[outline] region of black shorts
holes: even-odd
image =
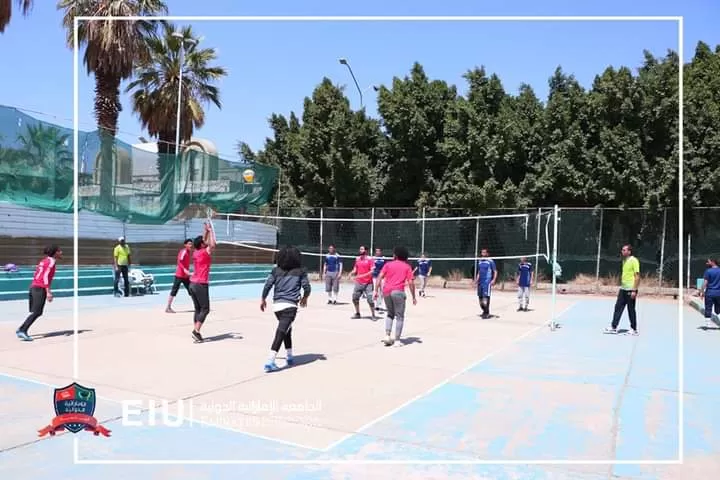
[[[181,285],[184,286],[187,292],[190,293],[189,286],[190,286],[190,282],[189,278],[182,278],[175,276],[174,280],[170,294],[170,296],[176,296],[178,292]]]

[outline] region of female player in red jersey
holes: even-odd
[[[51,285],[56,271],[56,261],[62,258],[62,250],[56,245],[48,246],[44,251],[45,257],[38,263],[31,284],[29,292],[29,308],[30,314],[16,332],[17,337],[24,341],[32,341],[32,338],[28,334],[29,329],[32,325],[43,313],[46,302],[52,302],[53,296],[51,289]]]
[[[194,267],[193,272],[190,278],[190,292],[194,307],[194,328],[192,332],[192,337],[195,342],[199,343],[203,341],[200,331],[203,324],[210,310],[209,285],[210,270],[212,262],[211,254],[216,245],[216,240],[214,232],[210,224],[206,223],[204,226],[204,234],[195,238],[193,241],[194,250],[193,255],[193,263]]]

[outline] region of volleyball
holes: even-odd
[[[251,169],[246,169],[243,173],[243,179],[244,179],[246,183],[252,183],[254,180],[255,176],[255,172]]]

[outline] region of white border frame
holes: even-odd
[[[684,164],[684,124],[684,83],[683,79],[684,61],[684,16],[678,16],[199,16],[111,17],[78,16],[74,18],[73,78],[74,126],[74,206],[73,217],[74,229],[73,250],[74,254],[73,339],[73,380],[78,381],[80,377],[79,362],[79,314],[78,279],[79,185],[79,55],[78,26],[80,21],[104,20],[133,21],[150,19],[185,22],[214,21],[253,22],[474,22],[480,21],[503,22],[649,22],[678,22],[678,55],[679,59],[678,80],[679,107],[678,112],[678,163],[678,197],[679,219],[678,239],[679,247],[679,279],[683,278]],[[684,307],[682,280],[678,289],[678,409],[678,460],[672,460],[504,460],[307,460],[83,460],[79,458],[79,438],[73,438],[73,463],[84,465],[290,465],[678,465],[684,462],[684,337],[683,326]]]

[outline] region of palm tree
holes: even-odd
[[[83,61],[88,71],[95,75],[95,114],[101,139],[101,165],[99,165],[101,176],[101,205],[111,199],[111,177],[114,141],[118,126],[118,117],[121,110],[120,95],[120,85],[122,80],[130,78],[137,62],[148,59],[147,39],[155,36],[159,22],[143,21],[94,20],[80,22],[78,26],[78,39],[81,46],[85,48]],[[74,17],[79,16],[88,16],[99,17],[148,16],[167,13],[167,8],[163,0],[59,0],[58,9],[64,10],[63,24],[67,31],[68,44],[72,47],[74,43]]]
[[[179,29],[167,23],[164,27],[163,35],[148,39],[149,59],[139,64],[135,71],[136,80],[129,84],[127,91],[132,93],[133,108],[141,120],[143,128],[147,128],[149,135],[158,139],[158,167],[160,178],[164,178],[167,168],[164,159],[168,158],[165,154],[176,154],[178,150],[176,140],[178,97],[181,60],[182,62],[182,93],[180,123],[180,143],[190,140],[194,130],[203,126],[205,122],[205,105],[213,104],[222,109],[217,86],[213,84],[227,74],[225,68],[210,65],[218,56],[213,48],[198,48],[200,41],[189,26]],[[180,54],[185,45],[185,55]]]
[[[12,15],[12,0],[0,0],[0,33],[4,32],[6,27],[10,22]],[[31,9],[33,4],[33,0],[17,0],[17,3],[21,10],[23,15],[27,15]]]

